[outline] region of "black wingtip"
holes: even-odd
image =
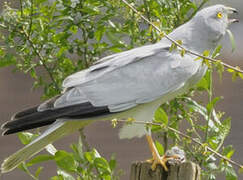
[[[4,130],[12,127],[11,126],[11,125],[13,121],[11,120],[9,121],[5,122],[7,123],[2,124],[1,129]]]
[[[8,122],[4,123],[3,123],[0,128],[1,129],[3,130],[6,129],[8,128],[6,127]]]
[[[2,131],[3,129],[2,136],[8,135],[8,130],[9,130],[7,126],[8,122],[7,122],[3,124],[2,124],[0,128]]]
[[[2,132],[2,136],[8,135],[9,133],[8,134],[8,129],[6,129]]]
[[[39,106],[38,104],[37,106],[36,106],[29,108],[26,109],[22,111],[15,113],[11,118],[11,120],[13,120],[26,116],[34,113],[38,111],[37,110]]]
[[[5,129],[2,134],[2,136],[4,136],[9,135],[15,133],[20,131],[16,131],[11,129]]]

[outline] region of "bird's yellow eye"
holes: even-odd
[[[220,20],[223,16],[224,15],[220,12],[218,12],[217,16]]]

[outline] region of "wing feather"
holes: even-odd
[[[63,107],[78,103],[81,101],[89,101],[94,107],[104,106],[108,106],[110,112],[117,112],[125,110],[140,104],[150,102],[162,96],[165,96],[174,91],[184,86],[187,82],[198,70],[201,65],[201,61],[194,61],[195,57],[187,54],[182,58],[179,52],[169,52],[169,48],[168,44],[158,43],[153,45],[145,46],[120,53],[103,58],[95,65],[84,71],[79,72],[66,78],[63,84],[63,88],[74,88],[75,90],[67,92],[56,101],[55,107]]]
[[[127,65],[135,62],[158,53],[169,47],[169,45],[168,44],[156,43],[158,44],[154,44],[140,47],[126,51],[108,56],[103,58],[96,63],[96,64],[92,66],[88,69],[75,73],[67,77],[63,82],[63,88],[67,88],[80,85],[91,81],[94,80],[103,75],[114,70],[116,70]]]

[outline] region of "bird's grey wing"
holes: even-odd
[[[63,81],[63,87],[66,88],[73,87],[96,79],[101,76],[102,76],[107,73],[140,60],[141,59],[151,56],[165,49],[170,47],[170,45],[166,43],[155,43],[157,44],[148,45],[136,48],[126,51],[119,53],[114,54],[103,58],[98,61],[92,66],[86,70],[80,71],[69,76]]]
[[[116,112],[125,110],[135,106],[138,104],[149,102],[172,91],[174,91],[183,86],[188,79],[194,74],[196,73],[201,63],[198,61],[194,61],[195,58],[189,55],[182,56],[176,52],[169,52],[169,45],[164,46],[160,43],[153,45],[145,46],[104,58],[103,60],[110,59],[110,60],[102,62],[84,71],[82,71],[68,77],[63,84],[64,88],[72,88],[69,90],[55,102],[55,107],[57,108],[85,102],[90,102],[94,107],[104,106],[108,106],[110,112]]]

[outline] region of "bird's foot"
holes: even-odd
[[[148,162],[152,164],[151,169],[154,171],[156,169],[157,165],[160,165],[158,164],[162,165],[162,167],[166,170],[164,171],[168,171],[168,167],[166,166],[167,158],[166,160],[165,156],[160,157],[162,156],[156,156],[151,159],[145,161]]]
[[[185,161],[185,155],[184,151],[180,149],[176,146],[174,147],[170,150],[166,151],[165,155],[164,156],[160,156],[153,141],[151,136],[150,135],[146,135],[147,140],[151,151],[152,153],[152,159],[148,160],[147,161],[147,162],[152,163],[152,167],[151,165],[152,170],[155,170],[158,164],[162,165],[162,167],[166,170],[164,171],[168,171],[167,162],[170,164],[179,164]]]

